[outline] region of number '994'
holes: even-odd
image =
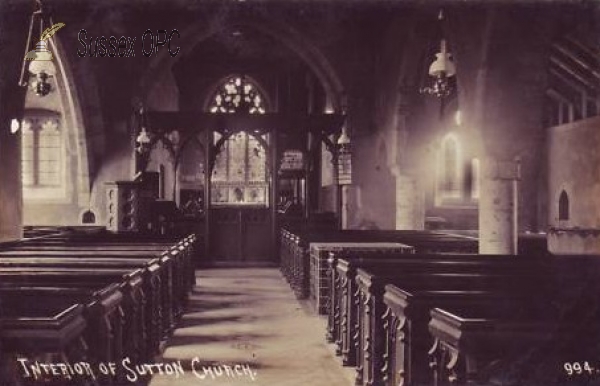
[[[565,362],[563,366],[564,370],[568,376],[577,375],[581,375],[585,374],[588,375],[600,373],[600,369],[594,367],[589,364],[588,360],[583,362]]]

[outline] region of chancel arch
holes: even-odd
[[[50,79],[50,93],[45,96],[36,95],[32,90],[33,76],[30,75],[30,81],[26,91],[23,112],[19,127],[22,141],[21,152],[21,165],[23,188],[24,224],[47,225],[55,224],[70,225],[81,224],[81,210],[90,209],[90,176],[86,127],[83,120],[83,115],[71,69],[64,56],[64,50],[57,37],[49,40],[49,47],[53,52],[53,62],[56,72]]]
[[[197,46],[219,34],[229,33],[238,29],[250,29],[270,37],[293,52],[314,74],[325,91],[326,98],[325,105],[330,111],[341,112],[346,102],[345,97],[346,93],[342,82],[334,67],[323,53],[290,25],[270,18],[266,20],[255,14],[251,17],[242,18],[229,15],[219,22],[217,27],[200,23],[196,23],[181,32],[181,51],[178,57],[188,56],[195,50]],[[137,94],[143,98],[151,93],[158,80],[168,78],[172,71],[173,66],[178,62],[179,58],[175,60],[166,52],[162,51],[153,56],[150,64],[142,75],[137,87]]]

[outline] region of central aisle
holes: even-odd
[[[276,268],[229,268],[225,269],[210,269],[197,271],[197,285],[191,295],[188,309],[170,341],[162,359],[163,363],[181,363],[184,369],[183,375],[156,375],[150,386],[174,386],[212,384],[216,385],[307,386],[349,386],[353,384],[353,370],[341,366],[325,342],[325,320],[316,316],[295,299],[289,287]],[[251,375],[239,365],[250,365]]]

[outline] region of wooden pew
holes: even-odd
[[[174,262],[179,254],[176,250],[163,253],[155,257],[159,252],[149,252],[145,249],[122,250],[100,245],[96,246],[90,246],[86,245],[83,250],[76,249],[66,246],[57,250],[41,250],[37,251],[23,250],[16,250],[0,251],[0,264],[16,264],[22,261],[25,265],[25,259],[34,258],[37,264],[42,264],[44,259],[48,261],[47,265],[59,264],[61,259],[69,260],[70,264],[76,264],[77,259],[81,268],[92,262],[98,264],[103,262],[118,267],[120,263],[123,268],[143,268],[152,266],[154,268],[143,271],[157,291],[160,301],[159,313],[162,319],[161,324],[165,339],[175,327],[175,315],[182,313],[184,299],[174,297],[173,293],[182,293],[178,286],[174,291],[173,286],[181,284],[181,278],[173,280],[174,277],[179,277],[183,273],[173,274],[176,267]],[[110,259],[114,263],[108,263]]]
[[[29,267],[7,268],[0,268],[0,288],[10,289],[16,286],[55,287],[64,288],[95,288],[117,283],[126,297],[124,304],[125,318],[126,323],[124,327],[126,336],[130,337],[131,341],[126,344],[126,352],[130,353],[133,358],[140,358],[144,360],[150,360],[160,352],[160,344],[162,336],[159,314],[159,302],[151,283],[148,283],[148,277],[143,278],[143,273],[141,269],[131,270],[99,268],[92,270],[88,268],[33,268]]]
[[[387,385],[394,385],[398,384],[411,385],[432,384],[433,380],[429,366],[430,361],[428,355],[431,348],[431,340],[427,328],[430,310],[436,306],[453,307],[459,307],[470,309],[489,307],[491,309],[514,309],[517,304],[522,304],[534,295],[519,292],[518,288],[509,288],[503,289],[495,288],[478,290],[476,286],[468,290],[432,290],[425,288],[417,288],[410,290],[405,290],[396,285],[387,285],[385,290],[383,314],[381,318],[383,323],[374,327],[380,335],[376,337],[382,339],[375,344],[379,346],[379,352],[373,357],[374,363],[373,368],[380,372],[383,383]]]
[[[98,239],[84,240],[63,237],[29,241],[17,243],[4,248],[5,250],[50,251],[59,251],[67,248],[71,250],[80,250],[84,251],[102,248],[102,249],[128,251],[143,251],[145,250],[154,254],[163,253],[170,251],[176,267],[176,272],[180,286],[180,295],[184,301],[187,300],[187,294],[195,284],[195,279],[193,262],[193,258],[197,249],[196,245],[197,241],[196,235],[192,234],[175,243],[160,241],[162,242],[150,241],[140,241],[109,237],[105,235]]]
[[[86,326],[84,315],[84,306],[67,299],[62,299],[58,301],[40,303],[33,309],[30,304],[15,302],[8,307],[3,307],[0,323],[2,327],[0,331],[0,341],[2,354],[0,380],[3,384],[10,385],[24,384],[26,380],[23,373],[16,368],[17,358],[40,359],[53,362],[75,362],[87,356],[86,345],[83,335]]]
[[[174,327],[175,319],[182,314],[190,290],[196,282],[191,258],[195,250],[196,235],[189,235],[175,245],[163,242],[139,242],[139,238],[123,238],[111,234],[102,236],[102,242],[98,242],[96,237],[93,242],[80,238],[66,237],[62,236],[51,239],[37,240],[15,244],[9,247],[10,251],[0,252],[0,255],[46,257],[79,255],[78,257],[88,259],[90,255],[95,258],[117,258],[123,256],[127,258],[146,258],[150,255],[155,256],[162,252],[160,259],[162,268],[161,272],[162,282],[168,284],[162,286],[163,318],[163,325],[168,326],[171,331]],[[171,304],[172,309],[168,310]]]
[[[358,380],[362,381],[362,375],[366,376],[366,384],[379,383],[380,364],[382,360],[382,343],[372,338],[382,336],[383,329],[380,319],[383,314],[383,286],[387,281],[397,280],[413,289],[416,285],[435,289],[465,290],[481,288],[497,290],[503,290],[511,287],[511,280],[517,272],[527,271],[526,267],[515,262],[498,257],[490,262],[491,256],[481,260],[470,256],[466,261],[464,256],[443,257],[438,255],[432,255],[428,258],[420,259],[376,260],[363,259],[359,262],[338,261],[338,271],[342,277],[342,281],[345,287],[340,288],[343,292],[338,329],[340,333],[338,340],[345,364],[353,364],[358,359]],[[370,348],[368,355],[360,349],[366,345]],[[362,338],[357,341],[352,339],[359,331]],[[357,274],[356,283],[353,275]],[[357,358],[355,352],[362,356]],[[532,267],[529,261],[527,267]],[[358,352],[353,348],[358,346]],[[453,262],[447,258],[454,258]],[[531,286],[535,282],[530,280]]]
[[[427,231],[359,230],[342,230],[326,231],[320,230],[316,232],[305,230],[298,232],[283,229],[281,244],[281,270],[298,298],[303,299],[309,295],[309,281],[308,276],[310,260],[309,255],[310,244],[321,242],[333,243],[348,242],[354,243],[371,242],[398,243],[414,247],[416,253],[433,253],[446,252],[477,253],[477,239],[462,236],[448,235],[443,233]]]
[[[309,297],[317,313],[327,315],[329,308],[330,276],[327,261],[331,252],[348,253],[356,252],[366,254],[376,252],[382,257],[386,255],[409,254],[414,253],[414,248],[400,243],[366,242],[362,243],[343,242],[339,243],[310,243],[310,274],[302,275],[310,279],[309,288],[310,286]]]
[[[379,252],[360,253],[355,250],[351,253],[331,253],[328,263],[329,269],[331,286],[329,296],[331,305],[328,317],[327,332],[327,341],[337,343],[338,351],[341,356],[342,338],[354,335],[355,317],[350,297],[357,292],[355,279],[357,267],[371,262],[378,265],[390,264],[393,268],[400,261],[407,269],[411,268],[405,264],[417,264],[412,270],[420,271],[425,268],[422,264],[434,265],[428,269],[435,267],[435,272],[453,272],[455,268],[454,262],[461,265],[463,272],[471,267],[476,271],[478,266],[478,261],[482,259],[476,255],[405,255],[383,254]],[[342,335],[340,327],[343,323],[346,332]],[[346,354],[344,354],[344,362],[346,362]],[[338,258],[342,260],[338,265]],[[498,260],[496,255],[494,261]]]
[[[0,301],[4,309],[17,309],[24,304],[29,304],[31,309],[36,309],[39,304],[64,304],[75,303],[85,305],[86,328],[84,332],[84,338],[89,348],[88,355],[89,361],[95,364],[119,361],[124,356],[123,345],[123,333],[122,306],[123,296],[117,284],[110,284],[87,288],[68,287],[70,288],[17,286],[8,288],[0,288]],[[105,377],[104,383],[112,383],[113,377]]]
[[[111,269],[128,270],[142,268],[137,286],[133,285],[134,280],[121,281],[121,290],[126,293],[124,305],[130,312],[125,312],[126,318],[124,336],[132,337],[126,341],[123,351],[134,360],[139,359],[150,360],[159,352],[161,339],[165,339],[168,333],[174,326],[174,319],[181,314],[190,289],[194,285],[195,277],[192,267],[192,259],[196,240],[195,235],[188,236],[175,245],[161,241],[149,243],[145,240],[137,238],[135,242],[131,242],[131,238],[110,235],[99,243],[97,236],[86,240],[80,237],[75,238],[55,235],[49,238],[30,240],[25,242],[2,247],[6,250],[0,253],[0,277],[4,278],[0,287],[6,288],[23,283],[33,282],[37,285],[56,286],[57,284],[64,288],[89,286],[90,278],[86,270],[98,268],[104,273]],[[10,266],[17,267],[29,279],[17,278],[10,270]],[[70,274],[75,271],[89,280],[82,282],[69,275],[63,275],[67,270]],[[113,277],[93,278],[107,282],[114,281],[118,283],[121,278]],[[158,264],[148,258],[159,255]]]
[[[571,256],[548,256],[549,272],[544,275],[552,280],[554,291],[540,296],[529,294],[525,303],[516,303],[512,309],[493,308],[489,309],[444,306],[432,311],[429,329],[435,342],[430,352],[433,369],[432,374],[437,385],[464,385],[476,382],[483,384],[512,381],[505,376],[510,372],[512,380],[519,379],[522,384],[551,385],[596,384],[597,374],[584,373],[569,377],[564,368],[565,363],[592,358],[598,354],[598,342],[600,338],[600,307],[597,301],[597,295],[600,290],[600,256]],[[549,303],[553,307],[543,307]]]
[[[456,313],[434,308],[431,312],[431,321],[428,327],[434,339],[434,343],[430,351],[430,364],[432,371],[433,385],[437,386],[446,385],[464,385],[488,381],[482,375],[487,367],[494,361],[508,361],[519,356],[520,353],[527,352],[533,347],[540,346],[548,340],[557,328],[556,323],[552,318],[545,318],[538,314],[514,316],[500,313],[495,310],[470,309],[462,309]],[[527,309],[527,303],[522,308]]]

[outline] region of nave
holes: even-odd
[[[590,1],[550,1],[278,0],[0,0],[0,379],[0,386],[146,386],[150,379],[130,373],[125,364],[145,373],[162,368],[173,375],[152,379],[155,384],[201,383],[306,384],[373,386],[589,386],[600,381],[600,127],[600,5]],[[66,363],[79,363],[80,376],[72,378]],[[212,379],[212,374],[223,371],[244,377]],[[205,366],[204,378],[193,372]]]
[[[181,361],[186,369],[185,375],[179,378],[156,375],[149,386],[190,386],[202,384],[226,385],[299,386],[303,385],[326,386],[348,386],[353,384],[354,371],[341,366],[341,362],[334,357],[332,346],[325,343],[326,324],[324,319],[314,314],[306,301],[296,300],[277,268],[251,268],[235,269],[223,268],[197,271],[197,284],[190,296],[188,310],[170,340],[162,357],[161,362]],[[228,373],[224,369],[221,376],[203,373],[203,365],[207,368],[229,365],[233,368],[237,364],[248,364],[255,373],[255,379],[245,374]],[[191,368],[191,361],[199,358],[195,365],[196,373]]]

